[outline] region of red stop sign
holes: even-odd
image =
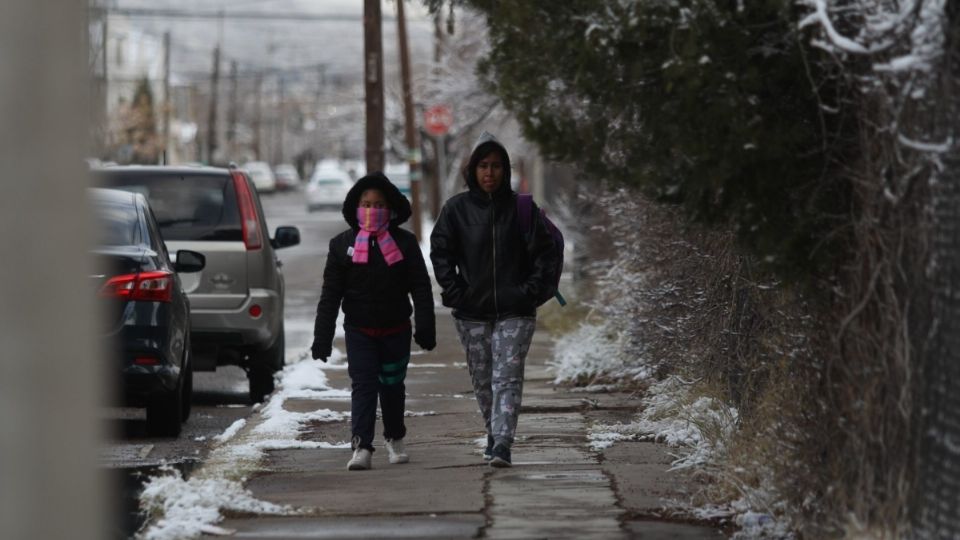
[[[432,136],[437,137],[446,135],[453,121],[452,113],[449,107],[445,105],[433,105],[425,111],[424,124],[426,131]]]

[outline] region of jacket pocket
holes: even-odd
[[[519,285],[508,285],[502,292],[503,298],[501,300],[503,309],[507,311],[516,311],[520,312],[533,310],[536,306],[533,299],[526,295]]]

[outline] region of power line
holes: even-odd
[[[91,12],[105,12],[109,15],[121,15],[132,18],[204,19],[229,20],[253,20],[262,21],[266,20],[279,21],[310,22],[362,22],[363,18],[362,14],[324,14],[304,12],[287,12],[283,13],[250,11],[200,11],[180,9],[148,8],[125,8],[119,7],[105,8],[92,7]],[[387,16],[382,19],[391,21],[396,18]]]

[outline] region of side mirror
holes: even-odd
[[[189,273],[202,271],[205,266],[205,256],[198,252],[187,250],[178,250],[176,253],[176,261],[174,265],[175,271],[179,273]]]
[[[298,245],[300,242],[300,234],[297,227],[289,226],[281,226],[277,228],[275,236],[271,241],[272,246],[277,249]]]

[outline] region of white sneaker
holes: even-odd
[[[372,454],[370,450],[363,448],[359,448],[354,451],[352,458],[349,461],[347,466],[348,470],[366,470],[371,469],[371,464]]]
[[[388,457],[390,464],[397,464],[406,463],[409,461],[409,457],[405,450],[405,447],[402,439],[390,440],[392,439],[387,439],[385,445],[389,458]]]

